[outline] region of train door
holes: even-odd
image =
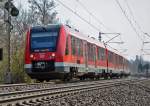
[[[76,45],[77,49],[77,53],[76,51],[77,57],[77,64],[81,64],[81,59],[82,61],[81,57],[83,57],[83,41],[80,39],[76,39],[76,43],[77,47]]]
[[[76,38],[76,52],[77,60],[77,64],[80,64],[80,54],[81,50],[80,47],[81,49],[80,45],[81,41],[80,43],[80,39]]]
[[[107,74],[109,69],[108,68],[109,61],[108,60],[108,50],[105,45],[105,56],[106,62],[107,72]]]
[[[96,60],[97,60],[97,56],[96,45],[94,45],[94,61],[95,69],[97,67]]]
[[[85,40],[84,45],[84,53],[85,65],[87,69],[88,67],[88,53],[87,46],[87,42]]]

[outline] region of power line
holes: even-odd
[[[127,0],[124,0],[126,4],[131,16],[132,16],[133,20],[141,32],[144,33],[141,28],[140,26],[135,19],[132,11],[129,5]],[[143,51],[144,47],[144,43],[142,41],[141,51],[140,55],[143,55],[141,54],[145,51]],[[145,38],[144,36],[144,38],[143,41]]]
[[[101,25],[106,29],[110,31],[110,32],[114,32],[104,24],[93,14],[91,14],[93,13],[89,11],[83,3],[78,0],[75,0],[79,3],[77,4],[81,4],[80,5],[89,15],[93,17],[93,19],[94,19]]]
[[[141,27],[136,20],[135,21],[134,15],[131,9],[127,0],[124,0],[131,15],[133,19],[133,20],[137,26],[140,31],[145,35],[146,34],[142,29]],[[144,51],[144,44],[146,43],[142,42],[141,50],[141,54],[140,54],[141,56]],[[145,40],[145,36],[144,36],[143,40]]]
[[[119,6],[122,12],[128,21],[132,28],[135,32],[139,39],[143,42],[143,40],[140,36],[140,35],[137,31],[133,24],[132,23],[132,22],[129,18],[126,13],[123,9],[121,5],[118,0],[115,0]]]
[[[77,16],[82,20],[92,27],[93,28],[99,32],[102,32],[98,27],[92,24],[81,16],[75,11],[69,7],[59,0],[56,1],[58,2],[62,5],[67,9]],[[82,5],[83,8],[86,9],[87,12],[101,24],[106,27],[105,28],[107,27],[95,17],[83,4],[79,4]],[[107,35],[106,37],[110,39],[109,35],[108,37]],[[80,1],[80,3],[81,3],[81,2]]]
[[[89,25],[96,30],[100,32],[102,31],[94,25],[92,24],[88,21],[82,17],[76,12],[72,9],[64,4],[64,3],[59,0],[55,0],[58,2],[67,9],[78,17]],[[112,48],[111,46],[107,44],[108,46]],[[94,17],[93,14],[92,16]],[[118,49],[113,49],[116,50]],[[91,13],[90,12],[90,14],[91,14]],[[107,35],[107,37],[108,37],[108,36]]]
[[[99,28],[88,21],[81,16],[75,11],[69,7],[59,0],[55,0],[58,2],[67,9],[78,17],[89,25],[93,28],[99,32],[102,32]],[[109,35],[108,37],[107,35],[106,37],[110,39]],[[92,13],[88,11],[91,15]],[[93,16],[94,18],[94,15],[92,15]],[[104,25],[103,22],[102,24]],[[96,18],[97,17],[95,17],[95,18]],[[98,20],[98,19],[97,18],[97,20]]]
[[[58,2],[67,9],[78,17],[86,23],[99,32],[101,32],[101,30],[96,26],[92,24],[88,21],[82,17],[76,12],[74,10],[67,6],[62,2],[59,0],[55,0]]]
[[[133,18],[133,20],[141,32],[144,34],[144,32],[141,27],[135,19],[134,15],[131,9],[127,0],[124,0],[130,13]]]
[[[141,52],[140,54],[141,56],[143,51],[144,45],[143,40],[140,35],[137,31],[137,30],[134,26],[132,22],[129,18],[128,16],[122,7],[119,1],[117,0],[116,1],[124,15],[130,24],[132,28],[135,32],[138,37],[142,42],[141,48]],[[141,28],[140,26],[134,18],[134,16],[129,5],[128,6],[128,2],[125,0],[126,2],[126,4],[131,15],[135,23],[138,27],[140,31],[144,34],[144,33]]]
[[[84,4],[78,0],[76,0],[85,11],[91,16],[92,16],[93,20],[94,19],[101,25],[106,29],[109,31],[114,33],[114,31],[113,31],[104,24],[103,25],[103,21],[102,23],[93,13],[92,15],[92,11],[91,13]],[[120,34],[120,39],[123,43],[123,39],[122,41],[121,36]],[[108,36],[106,37],[110,39],[110,37]],[[107,35],[107,34],[106,33],[106,35]]]
[[[150,35],[147,33],[143,33],[146,35],[149,37],[150,37]]]

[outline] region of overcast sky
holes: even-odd
[[[121,53],[123,50],[121,49],[128,49],[127,51],[123,53],[123,55],[130,59],[134,59],[135,55],[146,54],[143,52],[141,53],[142,44],[141,37],[145,41],[150,41],[150,37],[147,36],[142,33],[142,31],[150,34],[150,0],[123,0],[118,0],[128,16],[128,17],[132,22],[137,31],[140,36],[140,38],[134,31],[124,15],[116,1],[117,0],[59,0],[62,2],[67,6],[77,13],[82,17],[88,21],[95,26],[99,28],[99,30],[103,32],[104,33],[110,33],[114,32],[121,33],[121,36],[113,40],[112,41],[112,42],[121,41],[125,42],[125,43],[121,45],[115,44],[110,43],[109,46],[110,45],[114,48],[118,49]],[[62,22],[65,22],[65,20],[69,19],[71,23],[71,24],[84,33],[94,37],[97,38],[99,32],[83,21],[71,12],[65,8],[58,2],[55,3],[58,5],[55,9],[58,13],[57,17],[61,19]],[[97,19],[105,25],[102,25],[86,12],[84,8],[78,3],[81,2]],[[116,35],[102,35],[103,40],[106,41]],[[21,1],[25,8],[28,6],[27,1],[28,0],[16,0],[17,2]],[[144,49],[150,49],[150,46],[150,44],[144,44]],[[150,55],[143,55],[145,60],[150,60]],[[130,12],[127,6],[126,1],[127,1],[128,4],[132,12],[132,15]],[[150,50],[149,51],[147,50],[146,52],[150,53]],[[139,30],[138,24],[141,28]],[[58,0],[53,0],[56,1]]]

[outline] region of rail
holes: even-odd
[[[53,87],[49,88],[35,89],[23,91],[19,91],[4,93],[0,93],[0,106],[5,106],[22,105],[33,104],[38,103],[44,101],[48,101],[49,99],[60,98],[67,95],[70,95],[82,92],[93,90],[106,88],[114,86],[118,86],[129,83],[137,81],[142,81],[145,79],[141,80],[127,80],[123,79],[125,80],[112,80],[101,82],[102,81],[97,81],[89,82],[85,84],[84,83],[80,84],[70,84],[58,86]]]

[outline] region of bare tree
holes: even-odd
[[[57,13],[58,12],[54,11],[54,9],[56,6],[55,2],[52,0],[28,0],[29,4],[30,4],[29,9],[30,7],[29,11],[30,23],[32,23],[32,25],[39,24],[46,25],[52,23],[56,23],[57,21],[56,17]]]
[[[8,61],[6,57],[7,57],[8,53],[7,55],[7,46],[8,48],[7,42],[8,38],[7,36],[7,32],[6,28],[7,30],[6,23],[4,21],[4,8],[2,7],[0,7],[0,48],[3,48],[3,59],[4,60],[0,61],[0,82],[3,82],[4,80],[4,76],[7,69],[7,65]]]
[[[19,9],[19,16],[17,17],[12,17],[12,19],[11,23],[13,27],[13,28],[11,31],[11,53],[11,70],[13,77],[13,81],[14,83],[23,82],[26,80],[30,80],[26,75],[24,69],[24,53],[25,41],[25,37],[28,27],[32,25],[38,25],[36,24],[42,25],[46,25],[52,23],[56,23],[57,21],[56,17],[57,13],[54,9],[56,6],[53,0],[29,0],[29,10],[21,8],[23,7],[21,3],[19,6],[20,7],[16,7]],[[4,8],[0,9],[0,47],[2,47],[5,49],[4,60],[0,62],[0,82],[2,82],[4,78],[4,73],[7,67],[8,60],[6,57],[8,56],[7,51],[7,45],[8,41],[6,24],[4,21],[4,12],[3,14]]]

